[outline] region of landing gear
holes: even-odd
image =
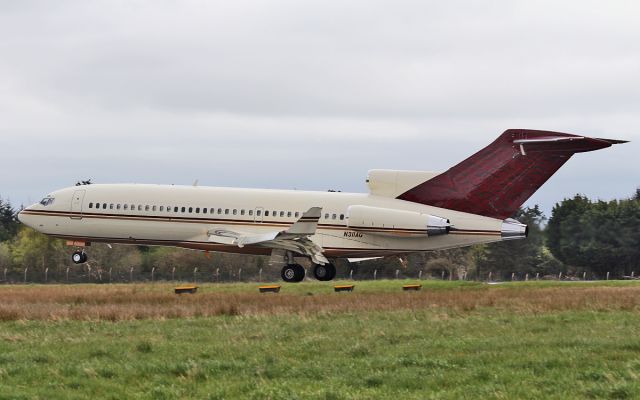
[[[329,264],[322,265],[318,264],[314,266],[313,274],[316,279],[320,281],[329,281],[335,278],[336,274],[336,269],[333,264],[327,263]]]
[[[87,262],[88,258],[87,254],[82,250],[76,250],[72,255],[72,259],[73,263],[78,264],[82,264],[86,262]]]
[[[290,283],[295,282],[300,282],[304,279],[305,275],[305,269],[301,265],[297,264],[287,264],[282,268],[281,275],[283,280]]]

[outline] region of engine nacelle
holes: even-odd
[[[448,219],[416,212],[393,209],[373,207],[358,205],[353,205],[348,208],[347,215],[348,215],[347,224],[350,229],[362,231],[367,233],[393,236],[431,236],[445,234],[449,233],[450,227],[450,223]]]

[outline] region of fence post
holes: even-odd
[[[511,277],[511,281],[514,281],[515,279],[515,273],[512,273]]]
[[[87,278],[88,278],[88,282],[92,281],[91,280],[91,269],[90,265],[87,264],[88,273]]]
[[[631,274],[631,278],[634,279],[634,271],[632,271]]]
[[[109,270],[109,283],[113,282],[112,281],[112,267],[110,267]]]
[[[242,268],[239,268],[238,277],[238,281],[241,282],[242,280],[241,274],[242,272]],[[306,277],[306,274],[305,275]]]
[[[48,280],[48,272],[49,268],[47,268],[49,267],[45,268],[45,284]]]
[[[66,269],[66,280],[68,284],[69,281],[69,272],[70,268],[68,266]]]
[[[399,277],[399,269],[396,269],[395,274],[395,279],[397,280]]]
[[[587,271],[583,272],[583,281],[587,280],[586,279],[586,272]]]
[[[130,282],[133,282],[133,271],[134,267],[132,267],[134,266],[130,267]]]
[[[422,270],[419,271],[418,279],[421,280],[422,278]]]
[[[154,281],[155,267],[156,266],[152,267],[151,276],[151,280],[153,284]]]
[[[607,272],[606,277],[607,282],[609,280],[610,272]]]
[[[26,267],[24,271],[24,283],[26,283],[27,279],[27,275],[28,267]]]
[[[441,279],[444,280],[445,278],[445,271],[443,270],[441,274]]]
[[[353,269],[351,269],[350,272],[350,280],[353,280]]]
[[[7,278],[7,268],[4,268],[4,279],[5,283],[8,283]]]
[[[525,276],[525,281],[528,281],[529,274],[527,272]]]
[[[198,269],[196,266],[194,269],[194,283],[197,283],[197,273]]]
[[[218,267],[216,270],[216,279],[219,284],[220,281],[220,272]]]
[[[539,280],[539,272],[537,272],[536,275],[536,281]]]
[[[263,271],[261,267],[259,270],[259,282],[262,282],[262,271]]]
[[[377,270],[378,269],[374,270],[373,279],[376,280],[377,278]]]
[[[562,272],[559,272],[558,277],[559,280],[562,280]]]

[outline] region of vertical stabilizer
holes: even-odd
[[[625,141],[605,139],[599,139],[557,132],[519,129],[511,129],[506,131],[491,144],[445,172],[401,194],[398,199],[496,218],[504,219],[509,217],[575,153],[597,150]]]

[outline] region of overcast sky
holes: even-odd
[[[529,200],[549,212],[554,203],[579,192],[602,200],[630,196],[640,184],[640,2],[634,1],[371,1],[84,1],[0,1],[0,196],[18,205],[37,201],[48,192],[90,178],[97,183],[128,182],[190,184],[197,178],[202,185],[365,191],[365,178],[368,168],[444,170],[481,148],[508,128],[544,129],[634,141],[594,153],[578,154]]]

